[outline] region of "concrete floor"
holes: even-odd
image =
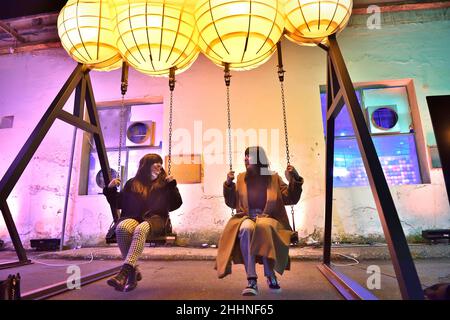
[[[233,265],[233,274],[223,279],[218,279],[214,267],[214,261],[170,260],[147,260],[139,262],[144,278],[136,290],[128,293],[121,293],[106,285],[106,279],[84,286],[80,289],[64,293],[52,298],[58,300],[142,300],[146,299],[159,300],[236,300],[245,299],[280,300],[337,300],[342,299],[335,289],[325,279],[316,267],[319,261],[305,261],[293,260],[291,271],[286,272],[280,278],[283,291],[278,294],[270,293],[263,279],[259,283],[260,295],[256,297],[243,297],[239,294],[246,284],[244,269],[242,265]],[[22,279],[21,289],[23,294],[32,290],[66,280],[69,275],[66,273],[68,265],[80,265],[82,276],[119,265],[121,261],[115,260],[103,260],[96,258],[91,262],[83,260],[44,259],[37,253],[30,253],[29,257],[34,260],[34,264],[11,269],[0,270],[0,280],[6,278],[8,274],[20,272]],[[367,270],[368,265],[378,265],[381,269],[381,289],[371,291],[381,299],[401,299],[395,275],[390,260],[364,260],[355,266],[335,266],[338,270],[350,277],[365,287],[368,275]],[[415,260],[416,267],[424,289],[436,283],[450,282],[450,258],[424,259]],[[0,252],[0,262],[10,261],[15,259],[14,252]],[[262,266],[257,266],[258,274],[263,275]],[[353,261],[335,261],[342,265]]]
[[[217,255],[217,248],[202,248],[171,246],[166,246],[154,247],[146,246],[140,258],[141,261],[154,260],[209,260],[214,261]],[[341,260],[349,260],[341,255],[351,256],[359,260],[390,260],[390,256],[388,248],[385,244],[376,244],[372,245],[333,245],[332,250],[332,258],[334,261]],[[114,259],[121,260],[120,249],[114,244],[102,247],[85,247],[78,249],[43,253],[41,258],[52,259],[89,259],[92,253],[96,260],[102,259],[106,260],[110,260]],[[414,259],[429,259],[446,258],[450,259],[450,245],[446,244],[431,245],[423,244],[410,244],[409,247],[411,254]],[[291,260],[312,261],[321,261],[323,254],[323,247],[305,246],[307,247],[290,247],[289,252]],[[36,251],[30,251],[30,254],[36,254]]]
[[[283,291],[277,294],[270,293],[265,282],[261,279],[259,284],[260,290],[260,295],[256,297],[241,297],[241,290],[247,285],[243,265],[233,265],[233,274],[223,279],[217,279],[213,261],[147,261],[140,264],[144,279],[139,284],[135,290],[127,293],[118,292],[106,284],[106,279],[83,287],[79,290],[71,291],[53,298],[59,300],[85,300],[96,299],[133,300],[149,299],[164,300],[227,300],[250,299],[275,300],[337,300],[342,298],[336,291],[324,278],[316,267],[317,263],[311,262],[293,263],[292,270],[287,272],[280,278]],[[262,266],[257,267],[258,274],[263,274]]]
[[[67,271],[68,266],[75,265],[79,265],[82,276],[94,273],[120,265],[119,261],[95,261],[75,260],[71,261],[52,259],[35,259],[29,255],[29,258],[33,260],[33,264],[23,266],[14,268],[0,270],[0,280],[4,280],[11,274],[15,274],[19,273],[21,277],[21,283],[20,287],[22,296],[24,296],[28,293],[35,290],[61,282],[66,281],[70,275]],[[11,260],[4,260],[0,259],[0,263]]]
[[[364,287],[366,287],[367,277],[368,279],[367,267],[371,265],[376,265],[380,267],[381,271],[381,288],[378,290],[371,290],[372,293],[381,299],[386,300],[396,300],[401,299],[401,296],[394,270],[391,261],[370,260],[366,260],[355,266],[343,267],[335,267],[340,271],[354,280]],[[450,259],[429,259],[425,260],[415,260],[416,269],[423,288],[424,289],[438,283],[450,283]]]
[[[53,298],[56,299],[96,299],[100,296],[104,299],[136,300],[134,299],[187,300],[193,299],[200,300],[236,300],[245,299],[280,300],[338,300],[343,299],[316,268],[317,262],[292,262],[292,270],[287,272],[280,278],[283,291],[277,295],[269,292],[264,281],[260,281],[260,295],[256,297],[242,297],[240,293],[246,283],[244,269],[241,265],[233,266],[233,274],[221,280],[216,277],[213,262],[189,261],[172,261],[168,262],[154,261],[141,263],[144,279],[135,291],[128,293],[117,292],[107,286],[104,280],[94,283],[76,291],[72,291]],[[379,298],[385,300],[396,300],[401,298],[394,272],[390,261],[365,261],[356,266],[336,267],[342,272],[365,287],[368,275],[366,271],[369,265],[378,265],[381,270],[381,289],[371,291]],[[424,289],[425,288],[439,282],[450,282],[450,259],[440,259],[438,260],[422,260],[416,261],[416,267]],[[263,274],[262,266],[258,266],[258,274]]]

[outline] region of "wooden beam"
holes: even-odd
[[[343,98],[343,94],[341,90],[340,90],[336,96],[337,97],[334,97],[330,106],[327,112],[327,119],[336,118],[340,112],[345,103]]]
[[[57,118],[65,122],[85,131],[93,134],[99,132],[98,128],[85,121],[80,119],[80,118],[73,115],[63,110],[62,109],[59,113]]]
[[[23,37],[15,30],[3,21],[0,21],[0,30],[2,30],[7,33],[11,35],[13,38],[22,43],[25,43],[26,41],[27,40]]]
[[[144,98],[131,99],[127,99],[124,101],[124,105],[127,106],[139,105],[158,104],[162,104],[164,101],[162,96],[156,96],[152,97]],[[96,105],[98,108],[107,107],[117,107],[121,106],[122,102],[121,100],[113,100],[109,101],[105,101],[97,102]],[[119,91],[120,87],[119,89],[118,87],[118,93]]]
[[[39,43],[29,43],[22,45],[21,45],[14,47],[4,47],[0,48],[0,55],[3,55],[17,53],[31,52],[32,51],[50,49],[59,48],[63,47],[59,41],[53,41],[55,42]]]
[[[10,210],[6,200],[2,194],[2,198],[0,198],[0,211],[1,211],[10,237],[20,262],[28,264],[29,262],[26,252],[23,246],[18,232],[16,227]]]
[[[429,2],[421,3],[403,4],[383,5],[382,3],[376,4],[376,3],[372,5],[378,5],[381,13],[388,12],[414,11],[424,10],[428,10],[443,9],[450,8],[450,1],[442,1],[440,2]],[[368,3],[367,7],[359,8],[354,8],[352,11],[352,15],[368,15],[367,9],[369,5]]]

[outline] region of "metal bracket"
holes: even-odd
[[[224,78],[226,86],[228,87],[230,86],[231,78],[230,67],[229,69],[230,64],[228,63],[224,63],[224,68],[225,66],[224,73]]]
[[[278,66],[278,73],[279,81],[282,82],[284,81],[284,73],[286,72],[283,68],[282,53],[281,42],[280,40],[277,44],[277,49],[278,63],[277,68]]]

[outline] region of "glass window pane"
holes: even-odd
[[[413,133],[406,135],[384,136],[373,137],[374,144],[387,180],[388,184],[392,185],[413,184],[421,184],[421,178],[419,166],[417,158],[416,148]],[[369,185],[366,173],[356,140],[351,138],[337,138],[335,142],[334,175],[334,187],[360,186]]]
[[[105,143],[105,148],[119,148],[120,126],[120,122],[121,108],[105,108],[98,110],[100,122]],[[128,109],[124,114],[125,119],[123,124],[125,127],[129,118],[129,114]],[[122,133],[122,144],[125,145],[125,135],[126,134]]]
[[[421,178],[414,136],[413,134],[405,134],[407,135],[383,136],[377,136],[373,138],[378,155],[384,171],[387,176],[388,183],[392,185],[413,184],[421,184]]]
[[[99,162],[97,153],[94,151],[90,153],[89,164],[88,189],[88,195],[100,194],[103,192],[102,185],[103,181],[101,171],[101,167]],[[114,151],[109,151],[107,154],[109,164],[112,171],[113,178],[117,172],[118,168],[118,152]],[[122,157],[121,164],[123,167],[125,160],[125,154],[126,153],[122,152]]]
[[[340,112],[336,118],[335,123],[335,135],[343,137],[346,136],[354,136],[354,133],[351,120],[348,111],[347,107],[345,103]],[[326,93],[321,93],[322,115],[324,131],[324,135],[326,136],[326,126],[327,102]],[[361,95],[360,91],[355,91],[359,102],[361,105]]]
[[[367,177],[357,143],[354,138],[340,138],[335,140],[334,172],[333,182],[335,187],[347,187],[368,185]]]
[[[338,115],[335,120],[335,136],[338,137],[351,137],[355,136],[355,135],[350,117],[348,110],[346,105],[344,105],[341,111]]]
[[[366,118],[367,124],[388,182],[392,185],[401,184],[421,184],[421,178],[410,109],[408,93],[406,87],[382,87],[378,87],[356,89],[356,93]],[[350,116],[345,105],[336,118],[335,125],[334,185],[337,187],[358,186],[368,185],[367,177],[356,141]],[[326,137],[326,116],[327,110],[326,92],[321,92],[321,103],[324,132]]]
[[[324,137],[326,137],[326,132],[327,128],[326,123],[327,123],[326,119],[327,109],[327,97],[326,92],[321,92],[320,95],[321,101],[321,105],[322,117],[323,125]]]

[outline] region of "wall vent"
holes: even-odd
[[[12,128],[13,126],[14,116],[3,116],[5,117],[0,117],[0,129],[5,129]]]

